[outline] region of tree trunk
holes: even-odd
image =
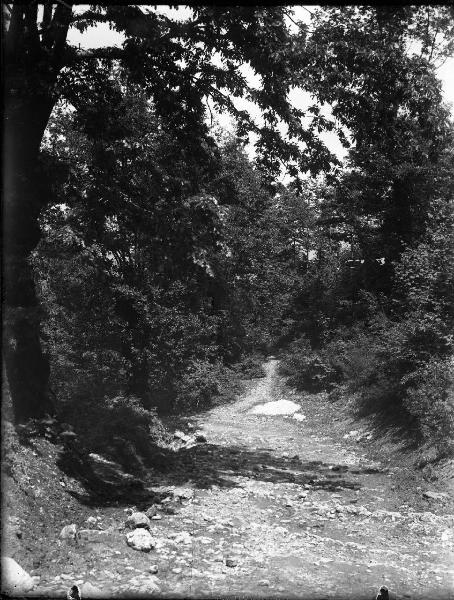
[[[40,338],[40,311],[30,261],[31,252],[35,249],[40,239],[39,216],[42,208],[48,199],[39,165],[39,147],[53,104],[48,98],[41,101],[35,97],[33,104],[8,93],[5,104],[4,167],[4,200],[3,209],[4,271],[3,304],[4,326],[3,352],[16,422],[23,422],[30,418],[38,418],[54,411],[48,394],[49,360],[42,352]]]

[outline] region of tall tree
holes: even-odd
[[[5,180],[4,185],[5,329],[4,351],[7,372],[17,421],[51,411],[48,390],[49,363],[41,349],[39,327],[39,308],[29,261],[30,254],[40,239],[39,214],[46,205],[49,195],[40,159],[40,146],[49,118],[58,99],[65,96],[78,111],[90,97],[93,87],[103,87],[107,94],[115,93],[105,62],[117,61],[131,81],[141,86],[154,101],[157,112],[176,128],[181,125],[181,136],[194,136],[205,113],[204,101],[208,98],[220,109],[230,110],[236,117],[241,134],[254,130],[260,135],[259,148],[268,168],[275,172],[279,155],[299,160],[302,167],[320,168],[329,165],[330,156],[311,130],[303,128],[299,119],[300,112],[292,108],[287,99],[292,72],[301,61],[297,46],[286,25],[286,8],[228,8],[194,7],[188,21],[171,19],[144,6],[94,6],[75,11],[71,2],[60,1],[55,4],[20,3],[4,4],[5,126],[4,131]],[[126,37],[122,48],[112,47],[81,49],[67,43],[68,29],[73,26],[83,31],[99,23],[107,23]],[[231,96],[243,96],[258,102],[265,115],[264,125],[258,128],[244,112],[236,110]],[[276,118],[288,123],[293,137],[305,142],[311,152],[301,154],[295,144],[285,142],[274,130]],[[262,81],[261,90],[253,90],[238,69],[244,63],[249,64]],[[220,56],[220,65],[211,61],[214,54]],[[204,140],[195,135],[197,144]],[[96,127],[96,113],[91,123]]]
[[[349,131],[353,144],[349,153],[347,167],[336,186],[334,224],[343,221],[345,238],[366,262],[365,268],[376,275],[368,279],[388,294],[393,278],[392,264],[408,246],[415,246],[423,236],[429,223],[430,201],[440,193],[440,179],[436,173],[442,166],[442,155],[453,142],[449,111],[443,103],[441,84],[436,75],[437,62],[449,55],[453,48],[454,13],[451,7],[403,7],[399,8],[373,7],[331,7],[317,12],[314,22],[314,30],[305,48],[308,63],[303,75],[306,84],[321,103],[329,103],[336,120]],[[385,260],[381,276],[376,271],[378,258]]]

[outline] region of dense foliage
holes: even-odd
[[[444,104],[433,58],[453,49],[444,43],[436,47],[437,31],[449,37],[453,22],[450,13],[439,14],[418,10],[409,17],[409,9],[388,12],[353,8],[343,9],[331,8],[317,13],[315,29],[307,48],[312,64],[313,90],[320,102],[329,102],[333,107],[333,115],[347,127],[353,142],[345,169],[337,178],[328,179],[320,222],[322,237],[335,241],[335,257],[324,258],[317,271],[327,270],[315,306],[322,307],[318,330],[314,338],[313,325],[301,332],[304,337],[288,349],[282,368],[294,384],[304,388],[332,390],[332,398],[338,397],[342,381],[356,397],[362,410],[403,422],[413,434],[438,446],[440,456],[452,451],[452,435],[454,431],[454,404],[452,375],[453,287],[453,127]],[[426,14],[426,26],[434,35],[430,44],[426,34],[418,55],[407,50],[413,35],[420,35],[422,14]],[[313,288],[305,281],[294,310],[314,302]]]
[[[150,428],[157,430],[156,413],[200,409],[233,396],[238,376],[261,375],[260,356],[277,351],[283,352],[282,370],[291,385],[315,392],[327,389],[334,400],[347,391],[363,411],[402,421],[418,439],[431,440],[441,455],[453,451],[449,439],[454,430],[452,362],[453,349],[454,245],[454,131],[436,74],[436,64],[452,51],[453,13],[447,7],[350,7],[317,9],[309,26],[301,22],[292,34],[287,8],[194,8],[188,20],[173,19],[150,8],[94,6],[73,11],[70,4],[46,5],[40,13],[30,5],[13,5],[6,33],[6,135],[10,176],[6,188],[5,214],[9,227],[5,248],[6,364],[17,420],[53,411],[77,425],[91,447],[102,448],[105,439],[134,440],[137,461],[150,461],[146,441]],[[104,21],[126,37],[122,48],[79,49],[65,41],[70,25],[81,30]],[[336,131],[349,152],[343,166],[329,152],[316,135],[326,129]],[[221,132],[208,124],[211,108],[232,112],[236,119],[236,133]],[[234,106],[233,97],[255,101],[263,113],[259,124]],[[304,112],[289,103],[289,92],[297,86],[312,96],[312,105]],[[240,68],[246,63],[260,80],[258,89],[252,86]],[[249,132],[256,135],[256,159],[248,158],[246,143]],[[278,179],[282,165],[290,176],[285,185]],[[322,105],[331,106],[332,118],[323,116]],[[104,422],[96,433],[89,424]]]

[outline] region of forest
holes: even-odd
[[[3,22],[5,69],[4,168],[4,370],[17,426],[50,415],[71,424],[89,447],[116,454],[106,443],[114,437],[126,439],[142,455],[161,415],[199,411],[234,398],[240,377],[261,375],[261,362],[271,354],[280,356],[280,372],[296,390],[327,391],[334,405],[348,395],[359,411],[381,422],[400,422],[417,443],[431,442],[439,457],[452,456],[454,425],[452,360],[453,342],[454,252],[453,225],[454,155],[452,114],[445,104],[436,68],[453,52],[454,13],[451,7],[311,7],[310,21],[296,21],[291,7],[192,7],[190,19],[174,18],[147,6],[78,6],[62,3],[5,5]],[[82,31],[104,23],[124,36],[124,45],[81,48],[67,42],[70,27]],[[319,137],[322,132],[335,132],[346,150],[346,159],[340,161]],[[259,121],[235,105],[235,98],[250,100],[262,111]],[[311,100],[303,111],[288,99],[292,89],[302,89]],[[225,132],[212,114],[231,113],[236,128]],[[240,66],[247,65],[261,83],[255,87]]]
[[[443,68],[454,61],[454,10],[451,5],[337,6],[85,5],[58,0],[51,2],[15,2],[2,4],[4,87],[3,152],[2,593],[64,598],[227,597],[411,599],[452,597],[454,542],[454,353],[454,123]]]

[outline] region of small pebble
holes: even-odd
[[[237,566],[237,564],[238,564],[236,560],[232,558],[227,558],[225,562],[226,566],[228,567],[232,567],[232,568]]]

